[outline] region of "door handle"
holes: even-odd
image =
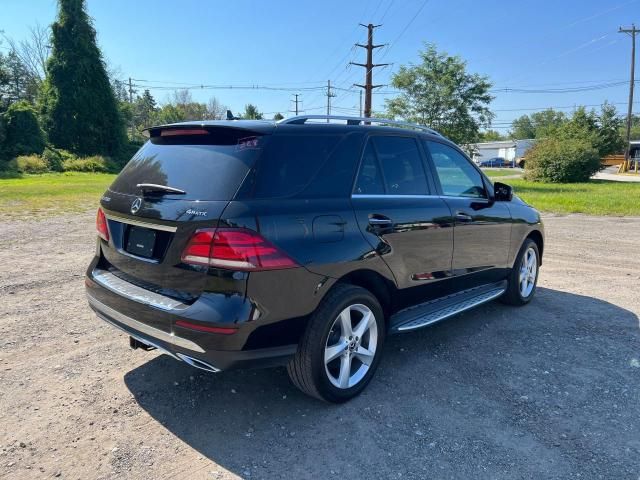
[[[385,216],[375,214],[370,216],[368,221],[371,226],[376,227],[388,227],[393,225],[393,221],[389,218]]]
[[[455,220],[458,222],[469,222],[473,221],[473,217],[463,212],[456,212],[455,216]]]

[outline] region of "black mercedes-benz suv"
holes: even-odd
[[[537,211],[512,194],[510,186],[491,182],[457,146],[429,128],[387,120],[340,117],[300,116],[279,122],[245,121],[190,122],[149,128],[148,139],[103,195],[96,222],[98,234],[95,256],[86,272],[87,301],[99,317],[129,334],[132,348],[156,349],[188,364],[212,372],[234,368],[285,365],[294,384],[307,394],[331,402],[343,402],[363,391],[379,364],[386,335],[416,330],[496,298],[513,305],[524,305],[533,298],[543,251],[543,226]]]

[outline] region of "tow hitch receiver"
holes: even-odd
[[[155,350],[155,347],[146,344],[140,341],[135,338],[130,336],[129,339],[130,343],[130,347],[135,350],[139,348],[145,351]]]

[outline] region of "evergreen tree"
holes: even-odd
[[[258,107],[252,104],[249,104],[245,105],[245,110],[242,116],[243,119],[247,119],[262,120],[263,118],[263,114],[258,111]]]
[[[151,126],[153,116],[157,110],[156,101],[148,89],[145,89],[142,96],[137,97],[135,104],[135,111],[136,123],[139,127],[144,128]]]
[[[58,147],[83,155],[99,154],[117,156],[121,151],[126,139],[124,126],[115,96],[109,81],[102,55],[96,43],[96,32],[86,11],[84,0],[58,0],[58,16],[52,27],[52,52],[47,64],[47,76],[43,86],[40,106],[44,127],[52,144]]]

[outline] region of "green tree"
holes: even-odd
[[[640,115],[633,115],[632,118],[631,133],[631,137],[630,135],[631,140],[640,140]],[[623,142],[626,142],[626,119],[625,119],[620,129],[620,134],[623,139]]]
[[[115,156],[121,152],[126,140],[124,125],[113,90],[112,90],[101,53],[96,43],[96,32],[86,11],[84,0],[58,0],[58,16],[52,27],[52,53],[47,62],[47,76],[43,84],[40,107],[44,126],[52,145],[83,155],[99,154]]]
[[[151,126],[155,113],[158,109],[154,98],[148,89],[145,89],[142,96],[137,97],[134,106],[134,117],[136,126],[138,129],[147,128]]]
[[[529,139],[542,138],[552,134],[553,132],[567,121],[566,115],[562,112],[557,111],[553,109],[548,109],[529,115],[523,115],[512,122],[512,129],[510,133],[511,137],[517,139]]]
[[[596,147],[602,156],[624,152],[625,146],[625,138],[619,133],[626,121],[619,117],[615,106],[605,102],[602,106],[598,119],[599,126],[598,139]]]
[[[21,101],[12,104],[4,115],[4,122],[6,126],[4,145],[3,149],[9,157],[21,155],[41,154],[45,147],[45,138],[42,130],[38,122],[37,114],[32,106],[25,101]]]
[[[558,128],[553,136],[562,139],[572,139],[587,141],[598,153],[602,157],[621,150],[624,144],[622,139],[619,135],[619,129],[621,125],[621,121],[617,118],[617,113],[614,107],[608,104],[603,104],[600,115],[593,110],[588,110],[584,107],[578,107],[570,119]]]
[[[516,139],[531,139],[536,138],[536,129],[531,119],[528,115],[523,115],[512,122],[512,127],[510,132],[510,136]]]
[[[499,131],[489,129],[489,130],[484,131],[480,132],[479,139],[479,141],[484,142],[488,142],[505,140],[507,138],[498,132]]]
[[[17,54],[12,50],[6,55],[0,54],[0,102],[5,109],[13,102],[26,101],[30,103],[34,103],[38,92],[39,84],[39,79],[33,76]]]
[[[279,112],[275,114],[273,118],[274,121],[279,121],[285,118],[284,117],[280,112]]]
[[[487,77],[466,72],[466,63],[459,56],[450,56],[443,52],[438,52],[434,45],[426,44],[425,50],[418,53],[422,62],[416,65],[401,66],[398,72],[392,76],[392,86],[402,92],[398,97],[385,101],[389,117],[402,117],[408,121],[434,128],[457,143],[466,144],[478,141],[481,127],[488,127],[494,115],[488,107],[493,98],[490,93],[491,84]]]
[[[176,106],[172,104],[164,104],[155,114],[153,123],[158,125],[165,124],[180,122],[185,120],[184,112]]]
[[[263,114],[259,112],[257,106],[256,106],[252,104],[246,104],[245,107],[244,113],[242,114],[242,118],[245,119],[250,119],[259,120],[263,119]]]

